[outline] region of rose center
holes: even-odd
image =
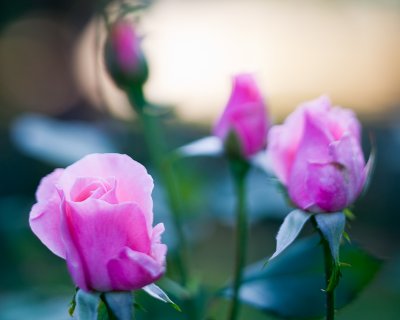
[[[115,197],[115,179],[111,178],[104,179],[98,178],[85,177],[81,177],[76,180],[71,190],[71,200],[75,202],[81,202],[86,200],[90,198],[93,199],[100,199],[104,200],[108,202],[114,202],[113,200]]]

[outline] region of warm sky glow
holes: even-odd
[[[330,95],[335,103],[354,108],[365,115],[373,115],[400,102],[400,12],[399,7],[365,2],[342,2],[290,1],[240,0],[198,1],[164,0],[158,2],[144,14],[139,28],[145,36],[143,45],[151,67],[151,77],[146,90],[154,101],[176,105],[182,117],[192,121],[203,120],[212,121],[224,106],[230,89],[230,79],[233,73],[254,71],[260,81],[263,92],[268,98],[274,117],[282,117],[302,101],[313,98],[324,93]],[[111,90],[112,85],[105,83],[104,89]]]

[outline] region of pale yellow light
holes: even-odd
[[[185,120],[213,122],[224,107],[229,95],[231,76],[239,72],[255,72],[262,90],[267,97],[273,117],[281,118],[301,102],[325,94],[330,95],[335,104],[354,108],[364,116],[377,116],[400,102],[400,7],[361,1],[345,1],[329,2],[306,0],[292,1],[268,0],[204,0],[200,1],[164,0],[157,3],[144,13],[139,26],[144,36],[143,47],[149,62],[151,74],[145,91],[152,101],[175,106],[178,112]],[[94,27],[89,27],[81,41],[87,48],[81,50],[79,67],[83,85],[93,94],[96,82],[100,83],[105,97],[114,112],[122,117],[132,116],[126,100],[105,75],[102,60],[97,57],[98,71],[94,73],[93,52],[89,54],[88,47],[94,48]]]

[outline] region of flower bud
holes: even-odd
[[[344,209],[354,202],[362,190],[366,180],[367,171],[360,141],[361,131],[361,125],[352,111],[338,107],[333,107],[328,97],[321,97],[315,100],[302,104],[287,118],[283,124],[272,127],[268,137],[268,152],[276,175],[287,188],[290,199],[300,209],[318,213],[323,212],[336,212]]]
[[[248,158],[253,155],[262,150],[266,145],[267,132],[269,127],[269,122],[267,117],[266,106],[253,76],[249,74],[241,74],[234,77],[232,92],[223,114],[219,119],[214,127],[213,133],[224,142],[225,147],[227,154],[238,154],[244,158]]]
[[[135,32],[134,28],[130,22],[126,20],[118,20],[112,25],[111,30],[106,41],[105,50],[105,61],[107,69],[115,82],[118,86],[123,88],[138,85],[142,86],[146,81],[148,77],[148,69],[146,61],[140,46],[140,40]]]

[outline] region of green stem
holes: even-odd
[[[320,236],[322,245],[323,247],[324,259],[325,281],[325,285],[327,289],[330,283],[331,277],[333,271],[334,261],[331,252],[329,244],[320,230],[314,216],[313,216],[311,220],[315,228],[318,232]],[[325,290],[325,300],[326,320],[334,320],[335,314],[335,287],[329,290]]]
[[[248,226],[245,202],[245,180],[249,167],[248,163],[241,159],[231,159],[230,163],[235,184],[237,202],[236,213],[236,250],[234,275],[233,290],[233,294],[229,312],[228,319],[233,320],[238,318],[240,306],[239,297],[239,293],[242,280],[243,272],[246,260],[246,255],[248,232]]]
[[[189,280],[189,275],[187,254],[188,250],[183,228],[182,217],[182,213],[176,180],[171,161],[165,156],[167,152],[166,143],[164,139],[165,135],[162,129],[157,115],[152,113],[141,88],[136,88],[138,87],[127,90],[130,101],[137,112],[142,125],[145,140],[149,153],[150,159],[156,169],[165,188],[168,203],[171,210],[171,214],[177,239],[177,249],[173,257],[180,277],[180,284],[187,289]],[[191,295],[185,303],[187,307],[188,316],[190,320],[197,320],[198,318],[196,303]]]
[[[325,276],[326,288],[328,288],[331,275],[333,271],[333,260],[328,242],[324,239],[322,240],[323,244],[324,256],[325,272]],[[334,292],[334,288],[331,290],[327,290],[325,291],[326,295],[326,320],[334,320],[335,312],[335,297]]]
[[[186,241],[183,230],[182,218],[182,214],[176,181],[171,162],[165,157],[166,151],[166,144],[164,139],[165,135],[162,131],[161,125],[157,118],[157,116],[151,113],[145,98],[141,90],[135,87],[136,91],[130,91],[129,99],[134,106],[139,115],[143,130],[146,144],[149,152],[150,160],[156,168],[162,182],[165,188],[166,194],[171,212],[175,230],[177,237],[177,242],[178,248],[176,251],[175,259],[180,276],[181,284],[186,287],[188,280],[188,270],[186,260],[187,250],[186,245]]]

